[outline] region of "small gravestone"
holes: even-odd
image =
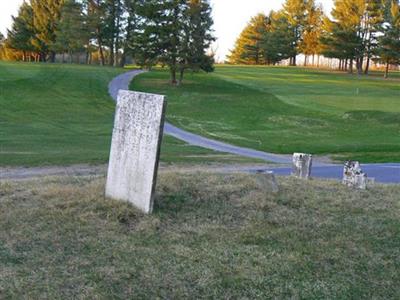
[[[273,171],[258,170],[256,173],[257,175],[256,174],[257,181],[261,188],[272,192],[275,193],[279,192],[279,189],[277,181]]]
[[[312,163],[312,155],[308,154],[300,153],[294,153],[293,156],[293,166],[292,175],[298,178],[307,179],[309,179],[311,175]]]
[[[351,187],[359,189],[366,189],[367,187],[368,180],[367,176],[362,170],[359,162],[355,161],[347,161],[345,164],[343,174],[343,184],[349,187]]]
[[[128,201],[146,213],[151,213],[153,208],[154,191],[156,182],[159,159],[160,148],[163,131],[166,102],[165,96],[119,90],[112,141],[106,188],[106,196],[118,200]]]

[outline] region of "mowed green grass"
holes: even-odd
[[[109,81],[123,71],[118,69],[68,65],[1,63],[0,68],[0,165],[23,165],[93,163],[106,161],[107,154],[106,149],[110,147],[111,134],[114,110],[114,105],[107,93],[107,86]]]
[[[84,163],[95,164],[108,162],[115,107],[115,103],[108,94],[108,83],[117,75],[128,70],[74,65],[6,63],[0,61],[0,166],[29,166],[52,165],[67,165]],[[165,137],[162,148],[161,161],[168,163],[192,163],[231,162],[248,162],[252,160],[229,155],[221,155],[212,151],[190,146],[171,137]]]
[[[300,299],[400,299],[400,225],[399,186],[376,186],[368,191],[351,190],[336,182],[315,180],[306,182],[292,178],[278,178],[281,192],[274,194],[259,181],[256,176],[242,175],[182,174],[160,173],[154,215],[144,216],[127,203],[104,199],[104,179],[73,177],[53,178],[23,182],[0,182],[0,298],[9,299]]]
[[[214,74],[187,74],[183,85],[177,88],[167,84],[168,73],[164,71],[156,71],[140,75],[132,84],[132,89],[157,93],[166,94],[169,101],[167,119],[174,124],[196,133],[237,145],[278,153],[306,152],[323,155],[327,154],[339,160],[348,159],[356,159],[366,162],[400,162],[400,73],[393,73],[391,80],[384,80],[379,72],[368,77],[310,69],[294,68],[236,66],[218,66]]]
[[[302,151],[320,154],[332,154],[339,159],[353,158],[368,162],[400,161],[400,90],[400,74],[393,74],[393,79],[384,82],[376,73],[370,78],[360,78],[339,73],[288,68],[244,67],[218,67],[214,74],[188,74],[183,86],[175,89],[168,84],[168,73],[157,71],[141,75],[134,81],[133,88],[140,90],[168,94],[167,120],[190,131],[238,145],[279,153]],[[0,166],[66,165],[82,163],[106,163],[108,159],[115,106],[106,89],[111,78],[127,70],[89,66],[10,63],[0,62]],[[184,163],[247,162],[255,161],[190,146],[171,137],[165,137],[160,158],[165,163]]]

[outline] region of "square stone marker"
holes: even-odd
[[[151,94],[120,90],[118,96],[112,140],[106,187],[106,196],[111,198],[130,202],[145,213],[151,213],[153,208],[154,193],[156,182],[158,168],[160,149],[162,138],[166,105],[165,96],[159,95]]]
[[[298,178],[307,179],[309,179],[311,175],[312,163],[312,156],[311,154],[299,153],[294,153],[293,156],[293,166],[292,175]]]

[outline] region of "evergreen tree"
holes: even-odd
[[[136,45],[136,40],[135,42],[137,31],[138,31],[141,17],[138,11],[140,9],[142,2],[139,0],[124,0],[124,5],[126,12],[126,19],[125,36],[122,38],[121,43],[122,53],[119,66],[123,67],[125,64],[127,55],[131,54],[132,55],[134,54],[132,50],[135,47],[130,47],[130,45]]]
[[[279,62],[286,59],[291,58],[295,55],[296,51],[294,46],[296,38],[289,22],[286,16],[282,11],[276,12],[272,11],[269,16],[266,29],[263,35],[261,46],[263,52],[263,56],[267,64],[272,64],[274,65]]]
[[[211,43],[215,40],[212,34],[211,29],[213,22],[211,15],[211,7],[207,1],[195,0],[190,0],[185,8],[185,20],[183,23],[183,42],[180,48],[179,71],[180,74],[178,84],[181,84],[185,70],[189,69],[195,72],[202,70],[206,72],[210,72],[214,71],[214,59],[212,55],[205,53],[211,47]]]
[[[235,46],[228,58],[229,63],[236,64],[253,64],[257,65],[265,62],[263,58],[263,49],[260,47],[263,42],[263,37],[265,33],[268,20],[264,14],[259,14],[251,19],[240,35],[236,41]]]
[[[70,62],[72,62],[72,56],[73,52],[78,51],[82,51],[87,47],[89,38],[89,34],[86,29],[85,18],[83,14],[82,4],[79,3],[74,0],[66,0],[61,10],[60,19],[57,25],[56,35],[56,39],[51,49],[57,52],[64,53],[68,53]]]
[[[398,0],[394,0],[386,5],[390,7],[390,14],[387,16],[386,21],[382,26],[382,31],[383,35],[378,38],[379,45],[375,51],[376,55],[378,56],[378,60],[386,65],[384,78],[388,78],[389,69],[390,65],[400,65],[400,6]]]
[[[301,42],[303,36],[303,32],[306,24],[307,14],[307,0],[286,0],[283,6],[283,11],[291,27],[290,28],[292,31],[295,38],[292,45],[294,49],[297,49],[293,55],[290,60],[290,65],[296,66],[296,59],[298,52],[298,47]]]
[[[0,32],[0,60],[6,59],[5,58],[5,39],[4,35]]]
[[[317,6],[314,0],[309,0],[306,4],[306,17],[303,35],[302,39],[299,46],[299,50],[305,55],[304,65],[307,65],[308,56],[312,56],[314,65],[314,59],[315,55],[319,54],[321,50],[320,40],[322,33],[323,16],[324,17],[322,6]]]
[[[105,64],[104,46],[105,34],[105,26],[106,28],[105,21],[106,17],[104,0],[85,0],[83,3],[86,13],[86,25],[90,34],[96,42],[100,60],[100,63],[103,67]]]
[[[19,9],[18,16],[16,17],[12,17],[13,21],[11,30],[8,30],[7,47],[15,50],[22,51],[24,62],[27,58],[27,54],[36,50],[32,43],[35,33],[33,25],[33,11],[31,7],[28,3],[24,2]]]
[[[321,41],[323,45],[323,54],[328,57],[334,57],[346,62],[346,69],[349,62],[349,71],[353,73],[353,62],[356,61],[359,73],[361,73],[365,47],[365,31],[363,30],[362,23],[366,7],[365,0],[335,0],[332,14],[334,21],[325,18],[325,31],[321,38]]]
[[[36,35],[35,33],[36,40],[33,40],[33,45],[40,49],[41,49],[41,60],[46,60],[45,56],[50,52],[50,58],[51,62],[55,62],[55,51],[51,50],[56,40],[56,33],[58,21],[60,20],[61,10],[65,0],[30,0],[31,6],[33,11],[34,19],[33,25],[35,29]]]
[[[136,12],[134,16],[129,16],[134,20],[133,29],[126,34],[129,35],[128,44],[131,52],[134,53],[134,57],[137,64],[143,67],[150,68],[158,62],[163,50],[164,44],[162,40],[163,32],[165,30],[164,26],[166,23],[164,13],[165,5],[163,1],[155,0],[142,0],[135,4],[134,8]]]
[[[380,0],[366,0],[366,10],[365,15],[364,26],[366,31],[365,38],[365,49],[366,53],[365,54],[367,61],[366,60],[365,74],[368,74],[369,71],[370,61],[374,52],[374,49],[378,46],[378,42],[377,38],[380,33],[381,26],[384,20],[385,13],[384,12],[384,1]]]
[[[103,39],[105,43],[108,47],[109,53],[109,59],[108,61],[110,66],[118,66],[118,57],[121,44],[122,34],[125,12],[125,7],[122,0],[105,0],[103,4],[104,10],[104,24]]]
[[[206,50],[214,39],[212,35],[211,28],[213,22],[211,16],[211,8],[208,0],[167,0],[163,1],[153,0],[147,0],[140,3],[136,8],[138,16],[135,23],[136,31],[130,35],[130,46],[135,55],[136,62],[141,65],[149,67],[158,62],[169,67],[171,78],[171,83],[176,85],[181,83],[185,70],[190,69],[194,71],[202,70],[207,71],[212,71],[213,59],[206,54]],[[176,76],[179,72],[179,78]]]

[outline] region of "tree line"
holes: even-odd
[[[132,57],[137,65],[149,68],[157,64],[169,67],[171,75],[171,83],[180,84],[183,78],[185,70],[189,69],[195,71],[203,70],[209,72],[213,71],[214,55],[207,53],[214,39],[212,29],[213,21],[211,15],[211,7],[208,0],[30,0],[24,2],[19,9],[18,15],[14,17],[12,27],[8,30],[7,37],[0,35],[0,59],[45,62],[55,62],[57,54],[62,55],[62,62],[72,62],[75,53],[85,53],[85,63],[90,64],[97,63],[101,65],[118,66],[124,66],[128,57]]]
[[[306,66],[311,57],[314,65],[315,57],[321,55],[328,58],[334,58],[339,60],[339,69],[352,73],[356,70],[358,74],[368,74],[370,66],[372,60],[386,65],[385,76],[387,78],[390,65],[398,66],[400,62],[400,9],[399,0],[335,0],[330,17],[325,16],[322,5],[317,4],[315,0],[286,0],[282,8],[278,11],[272,11],[269,15],[259,14],[251,19],[238,38],[227,62],[234,64],[276,64],[289,59],[289,65],[295,66],[297,56],[302,53],[305,57],[304,62]]]

